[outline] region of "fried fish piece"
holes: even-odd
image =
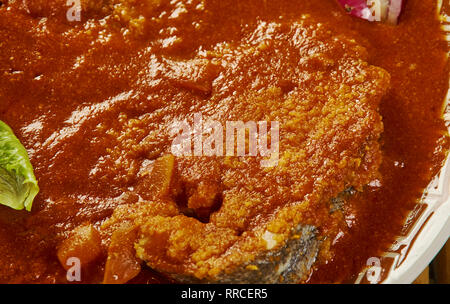
[[[383,128],[382,119],[378,111],[379,102],[389,87],[390,77],[387,72],[368,63],[366,50],[352,39],[335,35],[323,25],[305,17],[302,21],[287,24],[262,22],[239,42],[219,44],[210,51],[202,54],[203,58],[220,62],[215,68],[216,77],[211,83],[210,95],[203,98],[199,107],[208,113],[208,118],[220,122],[224,127],[228,121],[280,122],[278,165],[266,168],[260,166],[262,156],[198,157],[175,157],[167,154],[153,163],[154,171],[141,178],[140,185],[177,185],[173,192],[169,189],[155,190],[155,186],[137,187],[145,202],[119,207],[105,226],[106,230],[126,220],[136,227],[135,255],[153,269],[181,282],[224,283],[295,283],[306,279],[321,250],[329,250],[323,244],[333,238],[344,221],[335,202],[344,202],[338,195],[351,187],[359,191],[377,176],[381,158],[379,141]],[[209,209],[209,217],[199,216],[192,207],[199,192],[208,201],[208,206],[212,206],[215,198],[220,200],[216,207]],[[171,85],[182,90],[175,79]],[[206,183],[215,186],[197,188]]]

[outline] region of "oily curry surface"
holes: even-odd
[[[320,102],[320,96],[335,97],[334,109],[346,109],[339,98],[346,95],[366,98],[349,109],[360,115],[350,116],[351,126],[358,126],[357,135],[349,135],[343,130],[335,132],[346,137],[330,150],[325,149],[333,140],[323,142],[317,151],[330,154],[337,150],[344,156],[354,145],[381,152],[365,153],[362,161],[364,169],[353,170],[351,185],[359,187],[342,208],[343,226],[327,219],[328,213],[315,205],[305,208],[308,224],[318,226],[321,233],[332,237],[307,282],[348,282],[365,264],[369,257],[376,256],[386,249],[400,232],[406,215],[420,197],[423,189],[440,167],[449,146],[442,117],[442,102],[448,88],[447,44],[441,37],[434,0],[409,0],[398,26],[371,23],[351,18],[333,1],[232,1],[82,1],[81,21],[68,22],[65,1],[10,1],[0,3],[0,118],[11,126],[29,152],[41,190],[30,213],[0,208],[0,282],[26,282],[64,283],[66,273],[56,255],[77,226],[104,241],[100,247],[88,247],[100,256],[83,268],[83,282],[101,282],[105,271],[105,249],[111,241],[109,229],[132,214],[127,205],[139,206],[143,200],[155,200],[149,192],[156,186],[151,173],[160,165],[162,173],[175,166],[173,158],[166,157],[171,140],[167,134],[171,122],[198,111],[217,120],[274,120],[293,110],[289,95],[305,101],[302,108],[311,120],[325,126],[337,116],[328,116],[326,107],[321,108],[321,114],[311,114],[311,104]],[[268,214],[286,202],[299,200],[313,187],[308,181],[314,179],[318,165],[302,168],[285,166],[271,174],[264,172],[252,162],[225,164],[207,158],[202,161],[178,160],[178,168],[186,186],[171,185],[171,195],[201,198],[178,202],[194,214],[178,216],[178,207],[161,201],[154,203],[176,219],[169,221],[155,217],[144,227],[175,227],[192,235],[207,236],[216,249],[230,247],[249,229],[261,224],[258,215]],[[297,115],[284,130],[281,123],[280,151],[287,145],[294,150],[300,147],[305,128],[314,124]],[[327,170],[329,183],[320,194],[328,201],[347,185],[339,177],[351,174],[336,165]],[[290,43],[299,37],[306,43],[294,46],[305,51],[319,51],[327,57],[303,63],[302,74],[288,68],[301,64]],[[168,282],[165,278],[145,268],[130,282]],[[239,185],[236,189],[247,189],[252,196],[240,190],[230,196],[238,199],[227,204],[223,181]],[[165,259],[155,266],[179,273],[182,262]],[[357,92],[338,92],[333,79],[357,88]],[[314,95],[297,93],[297,84],[320,88]],[[174,260],[187,254],[181,247],[173,247]],[[140,255],[151,262],[152,254],[150,249]],[[207,222],[215,222],[218,230],[205,226]],[[199,246],[198,255],[212,253]],[[101,230],[101,236],[91,231],[92,226]],[[240,210],[243,200],[250,208]],[[295,172],[306,172],[300,179]],[[354,85],[360,77],[363,85]],[[128,244],[126,236],[119,243]]]

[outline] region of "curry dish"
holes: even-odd
[[[81,20],[68,20],[66,0],[4,0],[0,2],[0,119],[9,125],[26,148],[40,188],[30,213],[0,206],[0,283],[66,283],[67,261],[74,256],[82,262],[82,283],[165,283],[169,282],[212,283],[309,283],[351,282],[372,256],[380,256],[400,232],[407,215],[447,155],[449,140],[442,114],[443,101],[449,87],[447,49],[436,13],[436,0],[409,0],[397,25],[370,22],[352,17],[333,0],[144,0],[81,0]],[[275,166],[262,167],[263,156],[214,155],[182,156],[173,154],[174,122],[193,123],[197,113],[224,126],[231,121],[279,123],[279,157]]]

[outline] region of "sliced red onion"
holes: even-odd
[[[372,13],[368,5],[366,0],[338,0],[342,7],[343,6],[347,13],[357,17],[371,21],[372,21]]]
[[[391,24],[397,24],[402,8],[404,0],[337,0],[344,8],[348,13],[354,16],[370,21],[379,21]]]

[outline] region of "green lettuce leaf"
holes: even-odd
[[[0,120],[0,204],[10,207],[17,210],[21,210],[25,208],[30,212],[35,195],[40,191],[26,150],[15,135],[10,127]]]

